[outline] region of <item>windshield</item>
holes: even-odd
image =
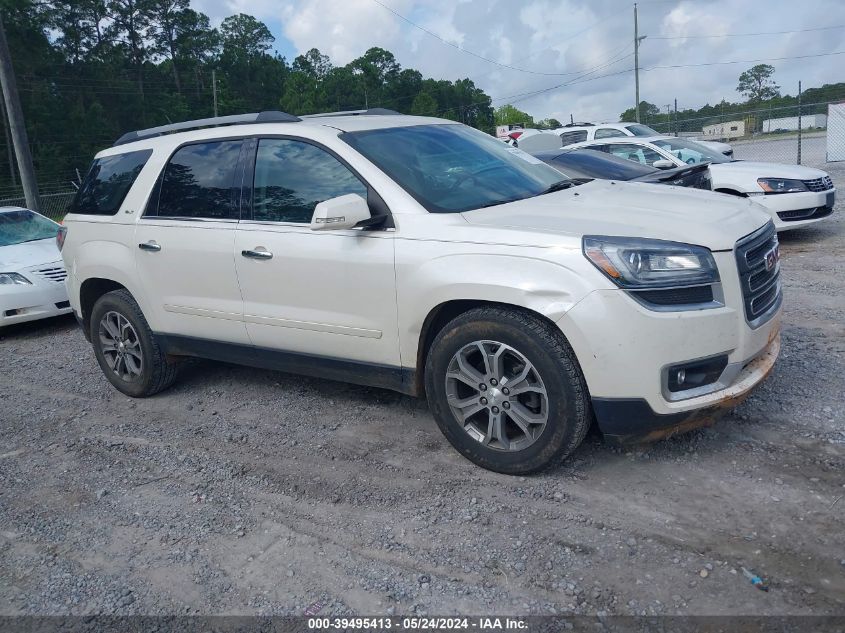
[[[528,198],[544,193],[552,185],[561,180],[561,174],[538,159],[477,130],[458,124],[435,124],[379,129],[344,133],[341,138],[386,173],[431,213],[456,213]]]
[[[0,213],[0,247],[56,237],[59,225],[48,219],[29,210],[22,209]]]
[[[652,141],[652,144],[672,154],[682,161],[688,164],[698,164],[703,162],[716,163],[726,163],[732,161],[728,157],[694,141],[680,138],[665,138]]]
[[[624,181],[656,172],[654,168],[648,166],[636,164],[630,160],[624,159],[598,151],[589,149],[578,149],[545,158],[549,153],[537,155],[563,173],[571,177],[584,177]]]
[[[658,136],[660,133],[647,126],[640,124],[634,124],[626,126],[633,136],[642,137],[654,136]]]

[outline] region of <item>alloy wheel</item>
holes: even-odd
[[[100,347],[107,364],[114,373],[123,381],[130,382],[141,376],[143,369],[143,355],[139,337],[135,329],[126,317],[116,311],[109,311],[101,319],[98,332]]]
[[[527,448],[539,438],[547,424],[549,412],[548,395],[539,372],[525,356],[513,347],[497,341],[483,340],[466,344],[454,354],[448,366],[445,381],[447,401],[456,420],[470,436],[488,448],[505,451],[518,451]]]

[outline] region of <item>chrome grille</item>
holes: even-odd
[[[809,191],[816,192],[821,192],[833,189],[833,184],[831,179],[828,175],[823,177],[815,179],[802,181]]]
[[[63,282],[67,276],[66,270],[63,267],[59,266],[55,267],[41,269],[34,271],[44,279],[58,283]]]
[[[751,327],[755,328],[768,321],[778,308],[782,300],[782,292],[780,280],[779,248],[777,236],[773,223],[769,222],[767,225],[738,241],[735,250],[746,318]]]

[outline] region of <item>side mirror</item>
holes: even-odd
[[[667,159],[660,159],[653,162],[652,166],[658,169],[670,169],[675,168],[675,164],[671,161]]]
[[[360,223],[371,219],[369,207],[366,201],[359,194],[347,194],[318,203],[315,208],[310,225],[310,229],[316,231],[350,229],[354,228]]]

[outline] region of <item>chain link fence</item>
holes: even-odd
[[[40,213],[59,223],[64,217],[76,193],[75,187],[58,182],[57,184],[40,186],[39,191]],[[0,207],[14,206],[26,208],[27,204],[22,190],[18,188],[7,188],[0,191]]]
[[[776,107],[752,108],[737,110],[733,105],[729,112],[717,112],[710,116],[685,117],[683,113],[670,112],[643,122],[661,133],[697,139],[730,143],[736,159],[824,167],[827,162],[845,159],[845,126],[837,124],[845,111],[845,104],[841,102],[824,102]]]

